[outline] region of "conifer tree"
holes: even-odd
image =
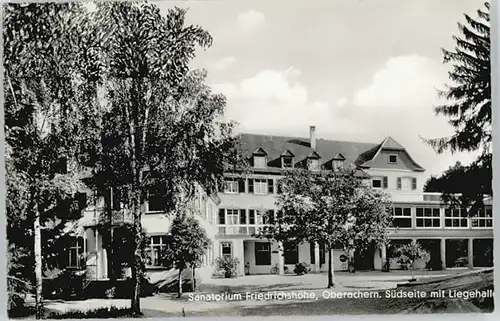
[[[447,102],[435,108],[436,115],[447,117],[454,130],[452,136],[424,140],[440,154],[448,150],[452,153],[465,151],[470,152],[479,151],[480,155],[473,163],[467,166],[455,166],[439,177],[432,177],[426,185],[434,191],[443,192],[443,199],[448,203],[460,204],[461,208],[468,208],[471,215],[483,206],[483,198],[485,194],[492,195],[492,168],[491,141],[492,137],[491,84],[490,41],[490,3],[486,2],[484,8],[476,11],[478,16],[474,18],[465,13],[465,23],[458,23],[459,36],[453,36],[456,47],[452,50],[443,49],[444,63],[453,65],[448,77],[452,83],[447,85],[445,90],[440,91],[439,95]],[[459,190],[455,183],[458,176],[465,181]],[[455,197],[452,193],[461,193],[461,197]]]

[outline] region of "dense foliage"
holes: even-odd
[[[24,271],[23,278],[34,282],[36,291],[37,317],[40,317],[42,289],[42,265],[49,262],[42,262],[42,237],[46,249],[52,245],[50,235],[61,235],[65,220],[72,219],[72,214],[80,209],[76,196],[81,186],[80,173],[77,160],[83,149],[81,142],[87,140],[87,122],[92,105],[84,97],[88,91],[86,70],[88,61],[82,57],[82,44],[87,36],[85,29],[86,14],[79,3],[53,4],[4,4],[3,9],[4,62],[5,74],[3,82],[5,96],[4,105],[7,176],[7,213],[8,221],[7,236],[9,243],[16,246],[15,250],[24,251],[29,258],[19,255],[11,256],[15,260],[33,260],[28,265],[36,268]],[[45,227],[43,236],[41,226]]]
[[[196,267],[200,265],[210,242],[206,235],[205,230],[201,227],[188,206],[183,206],[178,212],[172,223],[169,234],[171,238],[169,245],[162,254],[165,262],[170,263],[178,270],[178,297],[182,296],[182,283],[183,285],[182,274],[186,268],[191,268],[193,275]],[[195,277],[192,278],[194,283]]]
[[[223,257],[218,257],[216,260],[216,265],[218,269],[223,271],[225,279],[226,278],[233,278],[237,276],[237,269],[239,262],[238,258],[225,256],[221,256]]]
[[[446,90],[440,91],[440,96],[445,99],[446,103],[435,108],[436,114],[447,117],[454,130],[454,134],[448,137],[426,140],[438,153],[464,151],[472,152],[479,151],[481,155],[471,164],[466,166],[456,165],[438,177],[432,177],[427,184],[427,190],[443,192],[445,201],[454,205],[459,204],[463,208],[469,208],[472,216],[477,209],[483,207],[483,197],[487,194],[492,195],[492,176],[491,133],[492,128],[491,95],[490,28],[489,2],[486,2],[484,8],[477,11],[477,19],[465,13],[465,23],[457,23],[461,35],[452,37],[456,43],[454,50],[443,49],[444,63],[453,66],[448,76],[452,84],[447,86]],[[452,193],[461,193],[463,196],[453,196]],[[460,181],[457,185],[458,177]]]
[[[408,244],[403,245],[397,248],[396,252],[398,256],[398,263],[407,268],[411,270],[411,276],[414,281],[414,274],[415,262],[420,259],[424,258],[428,253],[417,241],[414,240]]]
[[[170,9],[166,15],[161,15],[158,7],[148,2],[99,2],[94,17],[104,35],[100,44],[100,60],[104,66],[102,91],[107,103],[103,116],[100,155],[97,159],[97,184],[103,188],[114,185],[118,190],[127,209],[133,213],[134,239],[133,247],[135,258],[132,268],[132,277],[135,281],[132,309],[138,313],[140,309],[139,298],[143,259],[141,246],[142,240],[142,225],[141,218],[144,211],[144,203],[151,194],[162,197],[164,210],[168,212],[176,209],[180,196],[189,198],[193,193],[195,183],[199,184],[209,193],[216,192],[216,186],[221,184],[225,166],[237,158],[233,146],[235,141],[231,134],[233,125],[220,120],[225,106],[225,96],[214,94],[205,83],[206,75],[205,71],[190,71],[189,65],[197,48],[208,48],[212,42],[210,34],[201,27],[185,24],[186,9]]]
[[[41,289],[42,266],[52,262],[50,252],[60,249],[54,239],[61,236],[66,221],[78,217],[69,214],[80,212],[82,204],[75,197],[84,186],[96,189],[102,198],[112,186],[123,209],[133,212],[131,264],[135,284],[131,307],[136,314],[140,313],[139,296],[144,267],[143,234],[141,218],[147,198],[152,195],[162,197],[166,213],[176,208],[179,195],[190,197],[197,182],[210,194],[221,184],[223,171],[233,167],[232,162],[238,159],[234,149],[233,124],[221,121],[226,101],[224,96],[213,93],[205,82],[207,72],[190,70],[189,65],[197,48],[207,49],[212,43],[211,35],[201,27],[185,24],[186,10],[175,8],[162,15],[156,5],[143,1],[133,2],[99,2],[92,12],[80,3],[4,4],[4,68],[5,116],[9,243],[26,249],[26,259],[34,261],[36,277],[31,277],[32,271],[26,270],[25,280],[36,280],[37,304],[41,310]],[[48,225],[52,228],[42,236],[41,228]],[[23,260],[19,254],[15,260]]]
[[[287,244],[298,244],[302,242],[313,242],[324,245],[329,257],[328,287],[333,287],[333,267],[331,252],[335,245],[340,243],[350,255],[350,263],[353,263],[353,254],[355,250],[361,250],[369,244],[385,242],[386,236],[386,229],[390,224],[392,214],[387,209],[390,205],[389,200],[384,195],[373,190],[363,182],[362,177],[357,170],[349,169],[341,169],[334,171],[313,172],[301,169],[285,171],[283,178],[279,182],[281,189],[276,202],[278,209],[277,219],[269,218],[270,226],[262,228],[259,232],[259,236]]]

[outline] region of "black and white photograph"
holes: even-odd
[[[272,0],[181,0],[173,1],[16,2],[2,4],[4,144],[7,314],[12,319],[77,319],[170,317],[316,316],[472,313],[492,313],[494,309],[493,276],[492,89],[490,0]]]

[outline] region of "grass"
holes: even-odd
[[[50,312],[45,318],[50,319],[88,319],[90,318],[94,319],[109,318],[128,318],[133,317],[130,308],[122,308],[120,309],[112,307],[111,309],[105,308],[96,309],[83,312],[84,311],[70,311],[63,313]]]
[[[91,319],[114,318],[139,318],[164,317],[166,316],[165,312],[156,310],[142,309],[142,314],[134,316],[129,308],[123,308],[119,309],[115,308],[111,308],[110,310],[106,308],[101,308],[84,312],[75,310],[76,311],[70,311],[63,313],[58,313],[52,312],[45,316],[45,319]],[[175,317],[185,316],[181,313],[171,314],[169,315]]]

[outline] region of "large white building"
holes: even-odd
[[[402,145],[390,137],[377,144],[316,139],[315,127],[311,125],[309,138],[280,137],[265,135],[243,134],[239,136],[242,150],[252,166],[250,175],[241,176],[236,173],[228,174],[224,191],[219,196],[221,200],[218,211],[216,240],[220,255],[234,256],[240,260],[239,274],[269,274],[272,268],[284,264],[291,273],[296,262],[311,263],[314,271],[326,271],[324,248],[306,242],[295,248],[287,248],[281,256],[277,244],[252,237],[263,222],[264,212],[276,213],[275,197],[278,191],[276,183],[284,169],[308,166],[310,170],[334,170],[338,167],[352,166],[367,175],[367,183],[374,188],[382,190],[390,195],[394,204],[394,228],[389,229],[389,237],[394,245],[417,240],[429,250],[430,257],[417,264],[422,268],[432,259],[428,266],[444,268],[459,266],[479,266],[492,264],[492,215],[491,202],[475,217],[469,217],[458,209],[450,210],[441,204],[439,193],[424,193],[424,169],[416,162]],[[364,253],[358,253],[356,260],[358,269],[381,269],[390,249],[375,247]],[[344,252],[341,248],[334,250],[334,269],[343,271],[348,266],[339,259]],[[398,268],[397,260],[392,258],[390,264],[391,269]]]
[[[315,272],[325,271],[327,267],[325,249],[315,244],[305,243],[293,248],[285,246],[283,254],[276,243],[252,237],[265,222],[265,214],[276,214],[275,198],[278,192],[277,183],[284,169],[307,166],[311,170],[334,170],[339,167],[353,166],[366,175],[368,184],[389,194],[394,204],[394,228],[389,229],[389,237],[394,245],[417,240],[428,249],[430,256],[418,263],[420,267],[448,268],[459,266],[492,266],[493,230],[491,200],[487,201],[484,209],[474,217],[469,217],[458,209],[450,210],[440,203],[440,194],[423,192],[425,170],[414,160],[405,148],[389,136],[378,144],[317,139],[314,126],[310,126],[310,138],[281,137],[265,135],[239,134],[240,147],[251,165],[250,173],[227,173],[224,187],[217,196],[208,195],[199,187],[192,204],[198,211],[198,218],[212,242],[205,256],[200,276],[205,278],[217,273],[215,259],[221,256],[237,257],[239,261],[238,274],[269,274],[275,266],[280,272],[285,265],[292,274],[294,263],[303,262],[311,264]],[[77,270],[85,269],[89,278],[93,280],[107,280],[109,263],[105,242],[110,230],[103,218],[106,214],[105,202],[102,197],[85,210],[79,222],[82,228],[76,232],[74,244],[67,250],[66,266]],[[168,234],[172,218],[161,211],[161,202],[152,195],[144,206],[143,225],[149,239],[147,270],[152,282],[157,283],[172,277],[176,273],[160,261],[159,254],[168,243]],[[381,269],[386,257],[390,257],[391,249],[374,247],[363,253],[357,253],[357,269]],[[113,225],[118,226],[132,217],[118,207],[113,213]],[[334,258],[333,262],[336,270],[346,270],[346,263],[339,260],[344,251],[340,248],[333,250]],[[395,259],[390,259],[390,268],[397,269],[398,265]],[[126,277],[128,272],[124,271],[122,277]]]

